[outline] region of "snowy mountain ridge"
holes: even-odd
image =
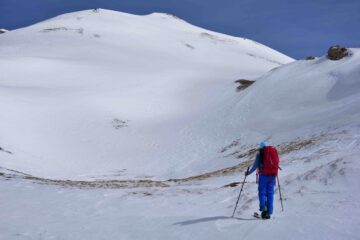
[[[4,166],[38,176],[52,178],[89,179],[93,176],[118,174],[122,178],[152,176],[156,178],[175,178],[199,173],[191,169],[190,163],[202,164],[201,171],[207,171],[207,164],[218,150],[233,139],[233,133],[223,139],[216,139],[199,129],[198,133],[189,131],[201,118],[222,107],[230,96],[237,96],[232,83],[239,77],[254,78],[283,63],[288,63],[293,59],[255,42],[208,31],[162,14],[139,16],[100,9],[99,12],[85,11],[62,15],[26,28],[12,31],[0,38],[2,107],[11,109],[0,124],[3,135],[2,146],[15,153],[11,156],[5,156]]]

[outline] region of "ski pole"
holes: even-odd
[[[233,219],[238,203],[240,198],[243,188],[247,175],[245,175],[242,185],[238,198],[233,212],[232,217]],[[248,172],[250,167],[248,167],[246,173]]]
[[[282,211],[284,211],[282,197],[280,185],[279,179],[277,174],[277,179],[279,192],[280,198],[281,203]]]

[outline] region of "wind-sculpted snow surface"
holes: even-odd
[[[360,109],[360,49],[350,49],[350,55],[338,61],[330,61],[325,57],[296,61],[253,41],[220,34],[193,26],[173,16],[159,13],[143,16],[138,16],[100,9],[66,14],[26,28],[8,32],[0,36],[0,160],[0,239],[85,239],[89,240],[126,239],[263,239],[359,239],[360,207],[359,203]],[[271,220],[264,221],[250,217],[258,209],[257,186],[254,174],[248,177],[234,218],[230,218],[239,192],[238,183],[243,180],[244,171],[251,163],[257,151],[258,142],[265,138],[279,150],[282,170],[279,175],[284,201],[284,212],[276,199],[274,213]],[[235,79],[250,79],[255,81],[245,89],[236,92]],[[275,199],[280,198],[276,188]]]
[[[239,133],[231,133],[225,138],[207,133],[204,129],[214,126],[216,119],[212,120],[212,114],[225,106],[230,108],[229,101],[237,95],[232,82],[240,77],[254,78],[283,63],[292,62],[291,58],[253,41],[229,36],[196,27],[172,16],[158,13],[139,16],[101,9],[97,12],[87,11],[66,14],[26,28],[12,31],[0,37],[0,107],[3,113],[0,120],[1,146],[14,153],[10,156],[4,155],[1,166],[42,177],[86,180],[94,177],[103,178],[115,177],[121,179],[153,177],[159,179],[182,177],[208,170],[207,166],[210,161],[216,161],[214,157],[219,149]],[[193,163],[199,164],[199,169],[191,169]],[[206,126],[198,125],[206,117]],[[221,119],[226,122],[237,119]],[[226,128],[220,132],[228,132]]]
[[[279,172],[285,211],[281,211],[278,191],[275,192],[275,208],[272,220],[258,220],[251,217],[252,213],[258,209],[257,186],[254,176],[248,177],[235,217],[230,218],[240,189],[222,186],[242,180],[244,166],[232,174],[216,175],[211,178],[192,179],[191,181],[168,182],[168,186],[152,185],[135,186],[129,182],[129,187],[116,189],[99,185],[97,188],[66,185],[48,183],[38,184],[39,179],[21,179],[22,174],[1,170],[0,185],[2,192],[0,227],[0,239],[87,239],[91,240],[114,239],[222,239],[258,239],[266,236],[270,239],[358,239],[360,215],[358,198],[359,187],[357,183],[359,168],[357,157],[360,149],[360,128],[330,129],[303,141],[295,141],[290,144],[280,145],[283,171]]]
[[[358,123],[360,106],[360,53],[359,49],[351,49],[351,56],[347,57],[340,61],[331,61],[324,57],[309,61],[302,60],[274,69],[264,76],[258,79],[246,93],[239,95],[239,99],[234,114],[242,115],[242,125],[248,129],[259,130],[269,133],[275,133],[292,130],[315,125],[320,128],[337,125],[342,125],[348,123]]]

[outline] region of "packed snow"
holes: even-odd
[[[309,60],[295,60],[256,42],[209,31],[192,25],[171,15],[157,13],[141,16],[100,9],[65,14],[29,27],[8,32],[0,36],[0,158],[0,239],[258,239],[264,236],[271,239],[359,239],[360,210],[358,181],[360,144],[360,49],[349,49],[350,55],[338,61],[328,60],[325,56]],[[241,186],[228,186],[243,180],[245,168],[251,164],[259,141],[266,139],[279,149],[282,170],[279,176],[284,207],[282,212],[277,188],[274,214],[271,220],[261,220],[251,217],[258,209],[256,176],[248,177],[234,218],[230,218]],[[238,92],[234,81],[242,78],[256,81],[247,88]]]

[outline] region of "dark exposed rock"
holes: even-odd
[[[0,28],[0,34],[5,33],[8,31],[5,29]]]
[[[45,32],[58,31],[64,31],[71,30],[65,27],[56,27],[54,28],[48,28],[41,30],[41,32]]]
[[[229,184],[223,186],[223,188],[228,187],[234,187],[238,186],[240,182],[233,182]]]
[[[235,83],[241,84],[237,87],[237,91],[239,91],[243,90],[247,88],[255,82],[255,81],[243,79],[238,79],[240,80],[236,80]]]
[[[316,58],[313,56],[309,56],[304,59],[306,60],[314,60]]]
[[[1,147],[0,146],[0,151],[10,154],[14,154],[10,151],[6,150]]]
[[[334,45],[336,46],[332,46],[328,49],[328,53],[327,55],[328,59],[333,60],[339,60],[343,58],[349,54],[347,49],[343,47],[338,46],[340,45]]]
[[[195,49],[195,47],[189,44],[185,44],[185,46],[193,50]]]
[[[129,120],[121,120],[117,118],[114,118],[112,122],[113,127],[116,129],[125,128],[123,127],[128,127]]]

